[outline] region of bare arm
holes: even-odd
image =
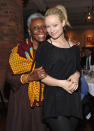
[[[53,86],[57,86],[62,88],[68,92],[68,93],[72,94],[74,92],[74,88],[75,84],[70,81],[66,80],[62,80],[56,79],[48,75],[43,79],[41,80],[42,82],[48,85]]]

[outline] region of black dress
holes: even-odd
[[[42,43],[41,43],[37,51],[36,56],[36,67],[38,67],[43,66],[43,67],[47,73],[49,75],[57,79],[64,80],[66,79],[75,72],[80,70],[80,55],[79,48],[76,46],[75,45],[69,48],[60,48],[55,46],[47,41],[46,41]],[[81,103],[80,88],[77,90],[72,94],[70,94],[62,88],[60,87],[54,87],[46,85],[44,91],[43,111],[43,113],[42,111],[43,119],[52,117],[63,116],[61,115],[67,116],[71,116],[79,118],[83,117],[82,116],[81,107]]]

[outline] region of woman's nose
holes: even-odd
[[[50,32],[54,32],[54,28],[52,26],[50,29]]]

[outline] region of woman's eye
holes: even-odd
[[[49,28],[51,26],[46,26],[46,28]]]
[[[56,27],[58,25],[56,24],[53,26]]]
[[[40,27],[36,26],[35,25],[34,30],[39,30],[39,28]]]
[[[46,28],[45,24],[43,27],[42,25],[42,29],[45,29]]]

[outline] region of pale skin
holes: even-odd
[[[60,20],[58,16],[56,15],[48,15],[47,17],[46,15],[45,21],[47,29],[48,34],[51,36],[50,40],[47,41],[50,41],[51,40],[53,45],[57,46],[55,47],[64,48],[70,48],[68,44],[67,43],[66,38],[65,40],[63,32],[63,28],[65,25],[65,20],[61,21]],[[69,77],[67,80],[59,80],[52,77],[48,75],[44,78],[41,81],[46,84],[52,86],[58,86],[62,88],[67,91],[67,92],[71,94],[76,90],[77,90],[79,81],[80,73],[78,72],[76,72],[70,76]],[[70,46],[71,46],[75,45],[71,43]]]

